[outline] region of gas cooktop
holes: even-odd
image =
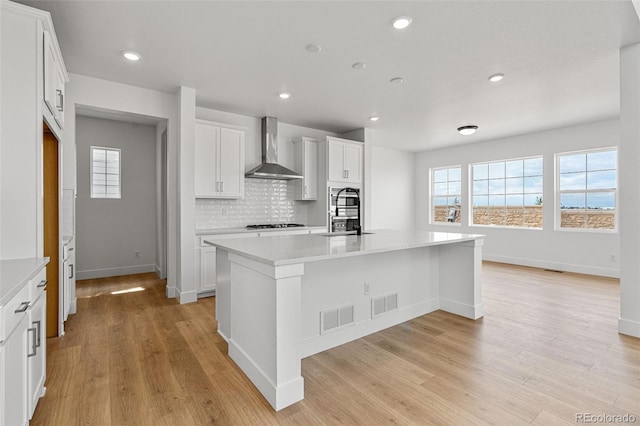
[[[245,227],[248,229],[261,229],[282,228],[289,228],[302,227],[306,226],[302,224],[290,223],[278,223],[274,224],[265,224],[249,225]]]

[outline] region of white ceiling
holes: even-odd
[[[640,23],[630,0],[575,1],[237,1],[19,1],[51,12],[66,65],[71,72],[173,93],[180,86],[196,88],[198,106],[259,117],[267,115],[278,117],[280,121],[339,133],[362,127],[377,128],[375,144],[414,151],[497,138],[617,116],[619,112],[619,47],[640,41]],[[393,30],[390,24],[393,16],[410,15],[414,23],[404,31]],[[455,132],[457,127],[472,124],[481,127],[474,136],[464,137]],[[130,63],[121,57],[122,50],[133,50],[143,55],[139,63]],[[506,74],[505,80],[496,84],[488,83],[487,76],[499,72]],[[311,42],[322,45],[321,53],[308,53],[304,47]],[[280,100],[276,94],[286,90],[294,95],[287,101]],[[354,62],[366,62],[364,71],[350,68]],[[394,86],[388,79],[401,76],[406,82]],[[372,124],[367,117],[378,114],[381,120]]]

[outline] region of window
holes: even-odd
[[[532,228],[542,228],[543,224],[542,206],[543,180],[543,161],[541,156],[528,158],[472,164],[472,225],[489,225]]]
[[[558,192],[559,217],[555,222],[560,224],[560,228],[574,228],[604,230],[616,230],[617,161],[617,151],[614,147],[605,149],[558,154],[556,156],[558,175]]]
[[[460,223],[461,178],[461,166],[455,166],[455,167],[431,169],[432,183],[431,193],[432,207],[432,223],[449,223]]]
[[[120,149],[100,147],[95,147],[90,147],[91,187],[91,198],[112,198],[117,199],[121,198],[120,173]]]

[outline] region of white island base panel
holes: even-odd
[[[250,379],[276,411],[304,399],[304,380],[301,374],[301,359],[439,309],[471,319],[483,317],[483,305],[481,299],[481,238],[454,242],[449,241],[433,245],[344,257],[339,256],[321,260],[274,265],[246,256],[230,247],[229,252],[217,244],[217,282],[216,315],[219,325],[219,332],[228,342],[230,356]]]

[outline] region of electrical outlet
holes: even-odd
[[[364,285],[364,295],[369,295],[370,293],[370,284],[365,282]]]
[[[138,250],[134,250],[134,258],[140,258],[140,251]]]
[[[617,255],[615,253],[611,253],[609,256],[609,261],[612,262],[617,262]]]

